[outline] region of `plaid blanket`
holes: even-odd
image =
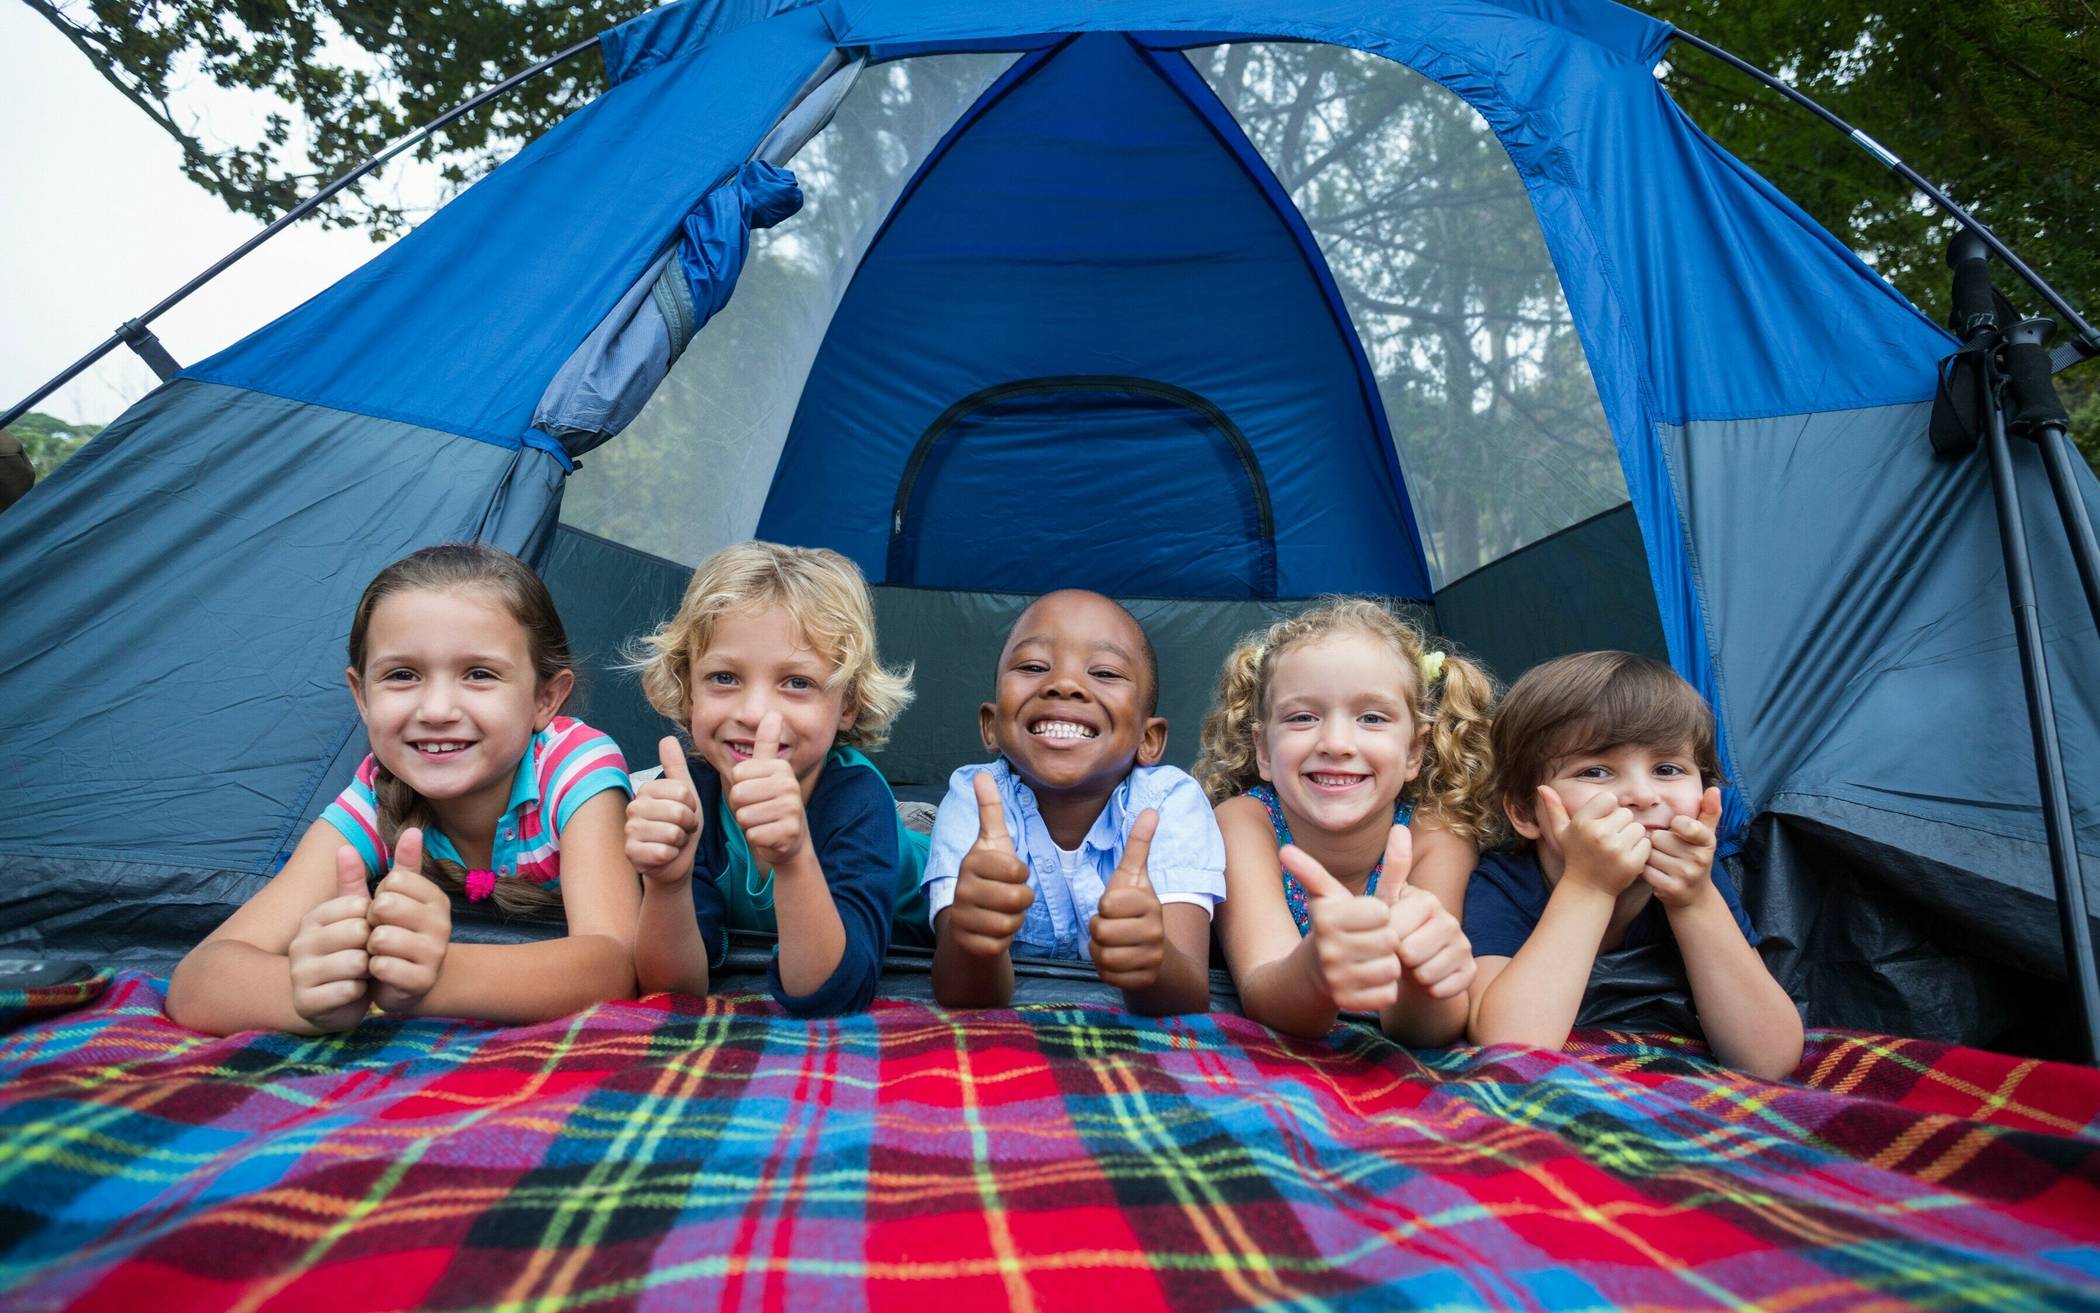
[[[1233,1016],[1151,1021],[1079,1006],[957,1015],[902,1003],[836,1022],[795,1022],[764,1001],[652,997],[529,1028],[382,1020],[342,1037],[196,1036],[163,1019],[159,981],[132,973],[0,1003],[0,1305],[10,1309],[811,1309],[1302,1308],[2100,1307],[2100,1072],[1871,1035],[1817,1031],[1795,1083],[1765,1083],[1716,1068],[1687,1042],[1591,1033],[1561,1054],[1512,1048],[1412,1052],[1350,1027],[1321,1042],[1290,1041]]]

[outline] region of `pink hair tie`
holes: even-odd
[[[493,870],[469,870],[465,878],[464,887],[470,901],[480,901],[490,896],[495,888],[497,876]]]

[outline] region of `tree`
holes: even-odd
[[[94,424],[71,424],[46,414],[32,411],[19,419],[7,430],[21,442],[39,481],[47,477],[63,462],[99,432],[103,426]]]

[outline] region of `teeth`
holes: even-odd
[[[1366,777],[1357,775],[1313,774],[1309,777],[1318,785],[1333,787],[1343,787],[1355,784]]]
[[[1061,721],[1041,721],[1030,727],[1030,733],[1037,736],[1061,739],[1090,739],[1096,736],[1096,731],[1073,722]]]
[[[462,742],[444,742],[442,743],[423,743],[415,745],[416,750],[426,755],[449,755],[465,749],[469,745]]]

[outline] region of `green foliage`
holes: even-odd
[[[32,411],[19,419],[7,430],[21,442],[40,481],[48,477],[60,464],[101,431],[102,425],[68,423],[46,414]]]
[[[2100,25],[2088,0],[1931,0],[1899,7],[1851,0],[1640,0],[1649,12],[1784,78],[1889,149],[1987,224],[2090,321],[2100,309]],[[1943,252],[1955,226],[1881,163],[1818,119],[1705,53],[1680,45],[1672,48],[1664,77],[1671,94],[1711,136],[1770,180],[1865,258],[1936,322],[1945,322],[1950,283]],[[2073,415],[2073,437],[2090,461],[2100,464],[2100,364],[2088,362],[2057,377]],[[2025,314],[2047,309],[2015,276],[2001,269],[1997,284]]]

